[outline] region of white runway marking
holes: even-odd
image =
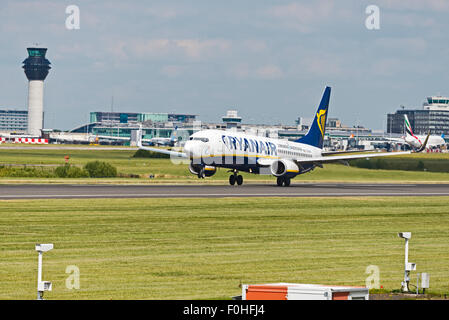
[[[317,193],[287,193],[283,194],[275,193],[255,193],[233,194],[214,193],[208,194],[201,194],[185,193],[181,194],[171,193],[149,194],[93,194],[65,194],[43,195],[0,195],[0,199],[7,199],[48,198],[120,198],[155,198],[188,197],[198,198],[217,197],[348,197],[355,196],[353,197],[376,196],[449,196],[449,192],[435,193],[436,192],[424,193],[395,193],[387,192],[376,193],[371,192],[369,193],[325,193],[321,194]]]

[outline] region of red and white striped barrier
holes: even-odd
[[[369,300],[369,291],[367,287],[337,286],[306,284],[282,283],[277,283],[273,284],[242,285],[242,300],[351,300],[355,299],[364,300]]]
[[[6,142],[6,138],[2,137],[0,137],[0,144],[3,143],[5,143]]]
[[[13,143],[17,143],[34,144],[48,144],[48,139],[34,138],[14,138],[14,139]]]

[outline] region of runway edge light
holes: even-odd
[[[397,234],[399,235],[398,236],[404,239],[405,239],[405,251],[404,272],[404,279],[402,283],[401,284],[401,290],[404,292],[409,292],[410,272],[416,270],[416,263],[409,262],[408,259],[408,242],[411,237],[411,232],[401,232]]]
[[[43,252],[47,252],[53,249],[53,244],[36,244],[35,249],[38,253],[38,272],[37,293],[37,300],[43,300],[43,295],[45,291],[51,291],[52,289],[52,283],[49,281],[42,281],[42,262]]]

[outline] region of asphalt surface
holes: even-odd
[[[0,200],[11,199],[62,199],[91,198],[210,198],[237,197],[348,197],[371,196],[449,196],[449,184],[340,184],[312,183],[310,184],[293,184],[289,187],[280,187],[268,184],[249,184],[240,186],[220,185],[64,185],[43,184],[23,185],[0,185]]]

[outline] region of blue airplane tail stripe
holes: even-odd
[[[307,134],[303,137],[294,141],[301,143],[320,148],[322,149],[323,145],[325,130],[327,115],[329,104],[331,89],[330,87],[326,87],[319,106],[317,112],[309,130]]]

